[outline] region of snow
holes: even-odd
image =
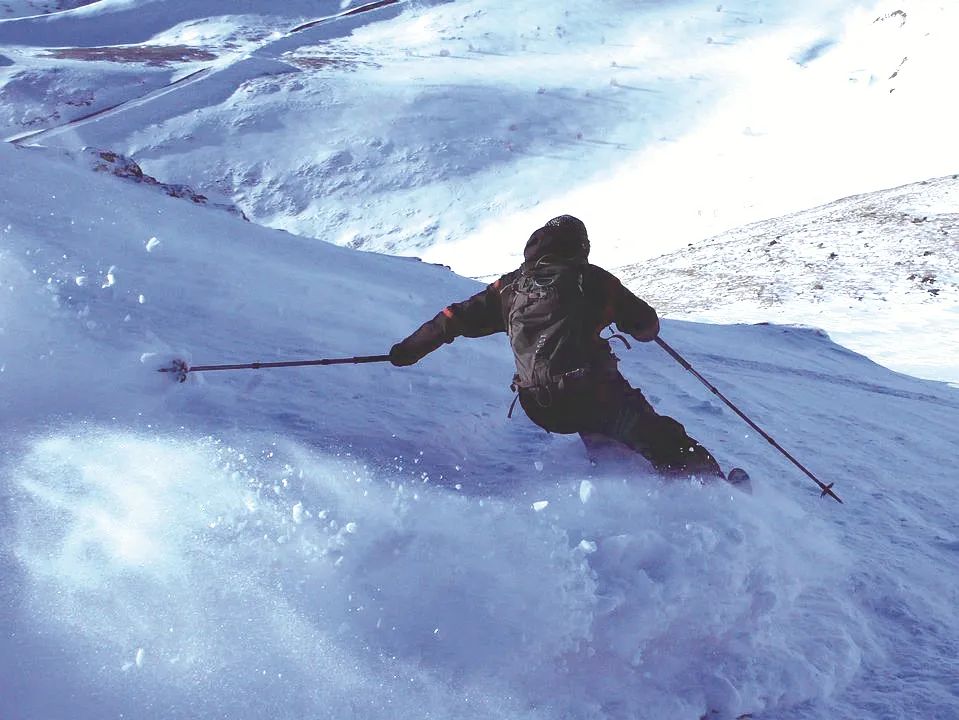
[[[934,215],[938,227],[954,221],[944,94],[934,81],[951,56],[952,6],[916,2],[903,22],[890,3],[590,3],[512,7],[474,1],[403,4],[290,33],[291,28],[357,4],[103,0],[43,17],[0,21],[4,121],[7,135],[48,130],[0,149],[0,700],[3,720],[136,718],[690,718],[821,720],[957,716],[959,527],[956,522],[957,388],[891,371],[876,362],[922,364],[953,380],[951,254],[928,256],[944,288],[938,296],[903,291],[900,310],[887,318],[842,307],[858,283],[899,283],[886,268],[894,250],[856,255],[856,230],[883,234],[852,211],[863,197],[835,205],[832,236],[851,278],[830,289],[830,332],[788,325],[664,321],[663,337],[846,501],[820,500],[815,485],[653,344],[622,352],[622,369],[660,411],[679,419],[723,464],[750,470],[753,495],[721,484],[661,480],[642,460],[611,449],[590,463],[578,438],[546,435],[519,413],[506,420],[512,364],[504,337],[458,340],[409,369],[378,364],[193,374],[182,384],[156,371],[177,359],[206,364],[380,354],[444,306],[483,287],[441,265],[344,248],[314,238],[426,257],[475,275],[510,268],[528,231],[559,210],[585,209],[598,262],[622,266],[744,222],[922,178],[931,185],[865,196],[896,213]],[[699,263],[726,270],[766,233],[787,230],[774,264],[740,263],[794,291],[805,280],[796,263],[822,261],[826,280],[840,280],[802,226],[825,212],[819,208],[708,242]],[[255,222],[89,169],[84,144],[129,155],[159,180],[232,195]],[[201,43],[217,60],[170,60],[159,65],[44,57],[46,46]],[[796,321],[800,304],[762,307],[744,297],[741,305],[677,309],[735,319]],[[942,358],[907,352],[901,336],[933,318],[941,330]],[[877,138],[912,121],[925,116],[922,132],[900,132],[871,163]],[[933,225],[902,221],[913,253]],[[54,9],[51,3],[5,1],[17,16]],[[59,98],[62,86],[90,92],[75,106]],[[65,125],[119,101],[123,107]],[[669,274],[648,291],[671,289]]]
[[[365,717],[697,717],[707,710],[782,718],[852,718],[881,702],[905,715],[948,716],[956,707],[950,679],[956,650],[954,473],[948,462],[956,442],[957,391],[888,371],[813,331],[772,326],[714,326],[666,321],[663,336],[844,497],[844,507],[820,501],[813,486],[658,349],[643,345],[624,356],[624,368],[662,411],[675,415],[728,466],[749,466],[757,486],[752,497],[722,486],[661,482],[639,461],[610,457],[591,468],[576,438],[545,435],[521,417],[505,420],[511,364],[502,337],[457,342],[409,369],[378,365],[210,374],[178,385],[153,370],[175,355],[206,362],[377,353],[451,299],[465,297],[479,286],[436,266],[318,244],[97,173],[40,150],[1,147],[0,158],[15,171],[4,183],[2,278],[3,454],[5,608],[1,641],[5,716],[93,718],[162,706],[165,718],[202,714]],[[97,278],[115,266],[115,284],[73,283],[79,270]],[[163,253],[144,253],[144,237],[163,237]],[[62,679],[54,693],[41,689],[52,673]]]
[[[951,175],[895,188],[847,198],[795,214],[750,225],[693,244],[682,250],[619,270],[627,285],[668,316],[712,322],[783,322],[809,325],[826,330],[836,341],[900,372],[932,379],[959,383],[959,246],[954,239],[959,229],[959,176]]]
[[[579,496],[582,503],[585,504],[589,501],[593,494],[595,487],[589,480],[584,480],[580,482],[579,492]]]
[[[524,237],[545,218],[579,207],[596,238],[596,260],[606,266],[641,261],[737,226],[863,192],[955,172],[949,68],[955,66],[959,8],[952,3],[914,2],[906,9],[893,0],[789,3],[778,0],[664,3],[530,3],[522,8],[479,0],[401,4],[344,17],[340,2],[120,2],[103,1],[52,16],[0,21],[0,42],[9,42],[12,65],[0,71],[9,133],[49,131],[28,140],[72,149],[104,146],[137,159],[150,175],[231,196],[254,221],[353,247],[416,255],[474,277],[499,274],[516,264]],[[124,49],[136,41],[171,54],[117,62],[96,59],[50,60],[46,48],[77,45]],[[211,54],[212,58],[183,56],[182,47]],[[101,109],[97,118],[68,124]]]

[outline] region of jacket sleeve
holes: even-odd
[[[482,291],[462,302],[451,304],[394,347],[394,352],[410,361],[415,362],[446,343],[451,343],[457,336],[480,337],[505,331],[502,314],[499,288],[502,280],[498,280]]]
[[[630,334],[636,339],[644,342],[654,340],[658,335],[660,328],[659,319],[655,310],[647,303],[638,297],[625,287],[618,278],[609,273],[605,273],[606,297],[607,307],[604,318],[607,324],[614,321],[619,331]]]

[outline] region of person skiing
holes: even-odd
[[[618,370],[618,360],[600,332],[614,322],[619,330],[642,342],[655,341],[661,328],[655,309],[624,287],[617,277],[588,261],[590,245],[584,222],[567,214],[550,220],[531,235],[525,247],[523,264],[465,301],[451,304],[391,349],[389,358],[394,366],[409,366],[458,337],[481,337],[505,331],[509,336],[517,369],[512,385],[527,416],[545,431],[563,434],[578,433],[589,451],[611,441],[619,442],[646,458],[657,471],[665,475],[692,475],[702,478],[726,478],[712,454],[688,434],[678,420],[658,414],[639,389],[633,388]]]

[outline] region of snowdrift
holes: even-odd
[[[4,718],[197,717],[695,718],[752,712],[759,718],[949,717],[957,709],[951,659],[957,656],[955,474],[949,460],[959,438],[956,390],[890,372],[811,329],[665,323],[664,336],[825,480],[835,481],[846,506],[818,501],[814,487],[654,347],[623,353],[624,370],[662,411],[678,416],[722,461],[750,468],[757,488],[751,497],[722,486],[661,482],[638,460],[609,458],[593,469],[574,438],[546,436],[521,417],[507,422],[509,359],[503,339],[460,340],[410,369],[375,366],[213,374],[178,385],[154,370],[175,355],[217,362],[381,353],[443,305],[480,287],[442,267],[315,243],[86,170],[64,157],[1,146],[0,215],[0,573],[0,713]]]

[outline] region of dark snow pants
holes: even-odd
[[[633,389],[618,372],[598,379],[587,379],[561,392],[538,392],[524,390],[520,391],[520,402],[532,421],[550,432],[580,434],[588,450],[605,441],[616,441],[645,457],[659,473],[671,475],[697,475],[707,477],[724,477],[716,460],[701,444],[687,434],[684,427],[673,418],[658,414],[639,389]]]

